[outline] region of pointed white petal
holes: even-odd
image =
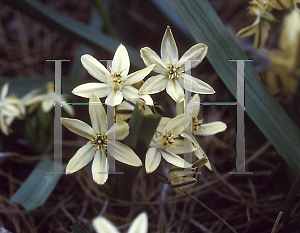
[[[112,91],[108,96],[106,99],[105,103],[108,105],[113,106],[115,106],[121,103],[123,99],[123,95],[121,91],[122,90],[117,90],[116,92]]]
[[[222,132],[225,130],[226,130],[227,126],[226,124],[220,121],[215,121],[217,122],[206,123],[208,124],[203,124],[200,126],[204,127],[200,129],[200,133],[198,130],[196,133],[196,135],[206,136],[213,135],[217,133]]]
[[[162,130],[164,129],[166,125],[171,119],[171,118],[166,117],[162,117],[156,130],[157,131],[161,133],[164,132]]]
[[[169,132],[172,130],[173,130],[172,135],[177,135],[181,134],[184,130],[184,124],[185,116],[184,114],[180,114],[169,121],[164,128],[163,127],[162,133]]]
[[[151,65],[150,65],[143,69],[135,72],[127,76],[127,80],[124,83],[124,85],[131,85],[135,83],[139,82],[145,78],[153,69],[156,66],[153,64]]]
[[[106,154],[102,154],[101,151],[102,150],[97,150],[92,164],[92,171],[93,179],[96,183],[100,185],[104,184],[107,180],[108,178],[108,164]]]
[[[7,95],[9,87],[9,82],[7,82],[2,86],[1,91],[1,93],[0,100],[4,100],[4,99]]]
[[[148,229],[148,218],[146,213],[144,211],[137,216],[131,224],[128,230],[128,233],[147,233]]]
[[[210,170],[212,170],[211,165],[207,156],[201,147],[199,145],[199,149],[195,151],[194,152],[195,155],[200,159],[204,156],[206,156],[207,159],[207,163],[204,165]]]
[[[108,140],[113,140],[115,138],[117,140],[122,140],[126,138],[128,136],[129,132],[129,125],[125,122],[121,121],[116,123],[108,130],[107,135]]]
[[[260,17],[257,17],[253,24],[242,29],[235,35],[238,37],[245,37],[250,36],[254,34],[255,34],[258,29],[258,25],[260,21]]]
[[[194,93],[205,94],[214,94],[215,92],[213,88],[208,84],[196,78],[185,73],[181,73],[180,76],[181,76],[181,80],[180,83],[183,88]]]
[[[188,102],[186,109],[186,113],[190,115],[190,116],[197,117],[199,115],[200,109],[200,98],[199,94],[195,94],[192,99]]]
[[[117,160],[121,162],[132,166],[136,166],[137,167],[142,165],[142,163],[140,159],[131,148],[117,141],[113,142],[109,140],[108,141],[107,145],[108,153]]]
[[[161,59],[152,49],[148,47],[145,47],[140,50],[140,54],[146,66],[148,66],[152,64],[155,64],[155,66],[153,69],[153,71],[158,73],[165,74],[166,74],[166,67],[162,60]]]
[[[67,165],[66,170],[66,174],[73,173],[79,170],[83,167],[85,166],[93,159],[94,155],[94,146],[91,144],[87,143],[87,144],[80,148],[76,153],[70,160]]]
[[[90,126],[83,122],[79,120],[75,119],[65,118],[61,118],[61,121],[64,126],[69,130],[74,133],[86,138],[90,140],[94,139],[93,138],[94,131]]]
[[[107,96],[112,90],[112,88],[105,83],[88,83],[78,86],[72,90],[72,93],[78,96],[89,98],[90,94],[93,93],[94,93],[100,98]]]
[[[125,77],[128,75],[130,64],[129,56],[127,51],[124,45],[120,44],[115,53],[112,63],[112,69],[114,72],[118,72],[118,73],[122,71],[122,76]]]
[[[93,219],[93,226],[97,233],[120,233],[116,227],[108,220],[105,218],[101,216],[97,217],[98,218]]]
[[[180,63],[180,67],[183,67],[186,62],[192,62],[192,63],[191,67],[189,65],[188,67],[192,68],[193,68],[199,65],[205,57],[207,53],[208,48],[206,44],[200,43],[193,46],[187,51],[184,53],[179,62]],[[186,68],[185,67],[185,71],[191,70]]]
[[[184,114],[185,110],[184,108],[185,106],[184,101],[180,102],[176,102],[176,115]]]
[[[96,59],[90,55],[86,54],[82,56],[81,57],[81,62],[84,67],[88,72],[89,74],[98,80],[105,83],[107,82],[107,75],[110,75],[110,72]]]
[[[5,121],[3,114],[2,114],[0,110],[0,126],[1,130],[4,134],[8,136],[11,131]]]
[[[168,162],[176,166],[181,167],[191,167],[192,165],[186,161],[184,160],[179,156],[167,150],[161,150],[161,153],[164,159]]]
[[[54,93],[50,94],[50,93],[46,95],[42,102],[42,108],[45,113],[49,112],[54,106]],[[60,105],[62,103],[56,103]]]
[[[147,173],[151,173],[156,170],[160,163],[161,159],[161,151],[155,147],[150,147],[147,152],[146,154],[145,163],[145,168]]]
[[[106,131],[106,113],[104,108],[101,102],[97,96],[93,93],[92,93],[89,100],[89,111],[92,127],[94,131],[98,134],[102,132]]]
[[[13,116],[15,117],[19,115],[20,114],[19,110],[16,106],[8,104],[5,105],[1,107],[3,108],[1,110],[3,115],[8,116]]]
[[[42,102],[42,100],[47,96],[44,94],[39,94],[41,95],[37,95],[33,97],[30,99],[25,98],[27,99],[25,100],[24,101],[25,105],[27,106],[32,105],[36,103]]]
[[[175,140],[174,147],[168,147],[168,151],[169,151],[175,154],[180,154],[189,153],[194,151],[198,149],[197,148],[195,144],[190,141],[192,140],[186,139],[184,140],[180,139],[179,140]]]
[[[180,84],[176,79],[172,79],[174,80],[169,80],[166,89],[167,92],[175,102],[182,102],[184,99],[184,93],[183,89]]]
[[[165,89],[169,80],[167,76],[162,74],[158,74],[160,75],[153,76],[147,79],[140,89],[139,92],[139,94],[154,94],[160,92]]]
[[[166,62],[170,62],[173,64],[177,62],[178,62],[178,52],[177,48],[173,35],[169,26],[168,26],[166,30],[162,41],[161,48],[161,57],[162,61]]]

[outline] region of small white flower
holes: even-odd
[[[161,126],[159,126],[151,142],[148,150],[146,154],[145,164],[146,172],[150,173],[156,170],[159,165],[161,160],[161,156],[168,162],[176,166],[181,167],[189,167],[192,165],[186,161],[176,154],[188,153],[194,151],[198,148],[190,137],[184,133],[184,113],[169,120],[168,118],[162,118]],[[185,142],[178,137],[185,137],[189,140]],[[188,147],[191,151],[185,151]]]
[[[106,155],[106,151],[117,160],[126,164],[133,166],[141,166],[142,162],[131,148],[117,141],[118,140],[123,140],[129,133],[129,125],[125,122],[118,122],[106,132],[106,113],[98,97],[93,93],[92,93],[89,100],[89,111],[92,127],[81,121],[76,119],[62,118],[62,124],[71,131],[83,137],[87,138],[89,142],[78,150],[77,152],[71,159],[67,165],[66,170],[66,174],[73,173],[77,171],[86,165],[93,159],[92,168],[93,180],[98,184],[104,184],[108,177],[108,164]]]
[[[146,213],[144,211],[137,216],[131,224],[127,232],[128,233],[147,233],[148,231],[148,218]],[[95,229],[97,233],[119,233],[118,229],[108,220],[104,217],[100,216],[94,219],[93,220],[93,226]]]
[[[200,110],[200,96],[196,93],[190,101],[189,101],[187,105],[185,114],[189,115],[191,120],[187,122],[185,122],[185,126],[186,128],[190,128],[193,135],[204,136],[208,136],[213,135],[217,133],[222,132],[227,129],[227,125],[221,121],[217,121],[203,124],[203,119],[199,120],[198,117]],[[193,140],[199,148],[195,151],[194,152],[196,156],[200,159],[205,155],[207,155],[205,153],[198,143],[196,139],[192,136]],[[184,103],[177,104],[175,113],[179,114],[183,114],[184,109],[179,107]],[[205,165],[211,170],[210,162],[208,161]]]
[[[24,104],[21,100],[14,96],[7,96],[8,92],[9,84],[8,82],[2,86],[0,96],[0,126],[1,130],[5,135],[9,135],[12,132],[10,128],[9,128],[15,118],[17,118],[22,119],[25,114],[25,108]]]
[[[202,43],[197,44],[193,46],[178,60],[178,52],[176,44],[170,28],[168,26],[163,38],[161,46],[161,58],[149,47],[142,48],[140,52],[143,60],[146,65],[154,64],[157,66],[152,70],[160,74],[147,79],[146,81],[142,86],[139,91],[140,94],[152,94],[160,92],[166,89],[167,93],[171,96],[171,98],[177,102],[183,101],[184,95],[183,89],[196,93],[205,94],[211,94],[215,93],[212,87],[206,83],[196,78],[185,73],[188,69],[184,70],[185,63],[189,60],[196,60],[192,62],[191,69],[200,64],[204,58],[207,52],[207,46]]]
[[[42,110],[46,113],[48,113],[54,106],[54,99],[55,95],[54,88],[54,83],[50,82],[46,84],[47,93],[43,94],[38,94],[40,91],[40,89],[36,89],[32,91],[25,95],[22,99],[26,105],[26,106],[30,106],[29,111],[30,112],[34,111],[41,103]],[[70,116],[74,116],[74,110],[73,106],[64,104],[63,103],[62,107]],[[61,97],[61,101],[65,103],[67,102],[67,101],[63,95]]]
[[[128,75],[130,64],[129,56],[125,47],[121,44],[117,49],[113,59],[110,73],[100,62],[90,55],[82,55],[81,60],[82,64],[89,74],[103,83],[87,83],[79,86],[73,89],[72,93],[79,96],[88,98],[93,91],[99,98],[107,97],[105,103],[111,106],[116,106],[122,102],[123,98],[128,99],[134,99],[141,98],[145,100],[146,104],[153,105],[153,99],[148,95],[139,95],[138,90],[134,87],[132,85],[141,81],[150,73],[155,65],[150,65],[144,69],[140,70]]]

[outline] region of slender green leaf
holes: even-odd
[[[18,11],[36,20],[51,29],[59,32],[66,36],[79,41],[97,50],[105,50],[113,54],[117,48],[122,42],[99,31],[96,31],[90,28],[86,25],[74,19],[64,15],[34,0],[0,0],[0,1],[9,6],[13,9]],[[138,68],[145,67],[138,53],[135,49],[128,45],[124,44],[124,45],[128,51],[130,58],[132,64]]]
[[[86,228],[84,228],[77,222],[73,222],[73,225],[70,227],[72,231],[72,233],[86,233],[88,232],[84,229]]]
[[[45,172],[53,172],[54,164],[53,160],[46,159],[39,162],[38,164],[10,200],[12,202],[18,203],[24,207],[27,211],[31,211],[44,204],[52,192],[60,178],[62,174],[45,174]],[[66,165],[63,165],[63,170],[65,169]]]
[[[250,62],[245,62],[245,110],[251,118],[288,164],[294,173],[298,174],[300,171],[300,132],[298,128],[267,89],[261,80],[259,76]],[[248,59],[237,44],[215,12],[210,5],[207,0],[172,0],[173,3],[185,24],[198,43],[202,42],[208,44],[208,52],[207,57],[214,68],[232,94],[236,97],[236,73],[237,68],[236,62],[230,62],[231,59]]]

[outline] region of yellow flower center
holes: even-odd
[[[168,150],[168,146],[174,147],[176,142],[177,141],[173,140],[179,136],[176,136],[172,135],[172,133],[174,129],[170,131],[170,132],[169,134],[166,130],[165,133],[166,134],[163,134],[159,132],[159,134],[163,137],[161,137],[156,141],[159,142],[161,150],[162,149],[164,148]]]
[[[122,74],[121,76],[122,72],[126,69],[121,70],[123,71],[117,72],[113,71],[110,66],[111,73],[112,74],[108,76],[111,80],[112,81],[108,84],[113,84],[114,86],[114,92],[116,92],[118,90],[122,90],[123,84],[122,86],[122,82],[127,80],[127,78],[122,76]]]
[[[168,63],[167,69],[164,70],[168,73],[169,79],[170,80],[174,79],[175,78],[179,78],[177,79],[181,80],[180,74],[184,72],[184,69],[181,67],[179,67],[179,62],[177,62],[174,64],[173,64],[170,62],[166,61],[167,65]]]
[[[93,144],[95,148],[95,153],[99,148],[101,151],[103,155],[104,153],[103,148],[106,148],[107,146],[107,140],[106,133],[102,133],[102,132],[99,134],[93,135],[93,140],[92,140],[87,143]]]
[[[198,119],[195,115],[193,117],[192,115],[192,120],[191,125],[193,134],[196,135],[197,130],[198,131],[200,132],[201,127],[203,130],[204,128],[204,127],[200,125],[203,123],[203,119],[199,120]]]

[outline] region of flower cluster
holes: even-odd
[[[119,161],[132,166],[141,166],[142,162],[132,149],[117,140],[123,140],[129,134],[129,125],[124,121],[129,118],[135,104],[138,103],[145,114],[152,114],[153,101],[150,95],[166,90],[170,97],[178,104],[184,104],[184,90],[196,93],[191,101],[196,102],[198,108],[191,104],[191,111],[178,113],[173,119],[163,117],[158,126],[145,156],[145,168],[147,173],[151,173],[156,170],[160,163],[162,157],[168,162],[178,167],[185,168],[193,166],[178,155],[193,152],[198,153],[202,150],[194,136],[186,133],[186,114],[192,114],[191,123],[195,135],[211,135],[226,129],[226,125],[221,122],[210,123],[201,125],[202,121],[197,119],[200,108],[200,99],[199,94],[211,94],[215,93],[214,89],[208,84],[184,72],[199,65],[207,53],[207,46],[202,43],[194,45],[178,60],[178,50],[171,29],[167,27],[161,46],[161,59],[150,47],[141,48],[140,53],[146,67],[129,75],[130,61],[126,48],[121,44],[116,51],[109,71],[98,61],[90,55],[82,55],[81,60],[82,64],[89,74],[101,82],[83,84],[73,89],[72,93],[82,97],[89,98],[89,111],[92,127],[79,120],[62,118],[62,124],[71,131],[89,140],[86,145],[80,148],[67,164],[66,174],[76,172],[92,160],[92,172],[94,181],[99,184],[104,184],[108,177],[108,165],[106,152]],[[124,113],[122,117],[117,115],[117,121],[112,128],[107,131],[106,122],[106,113],[99,98],[107,97],[104,104],[111,106],[116,106],[116,113]],[[149,78],[143,83],[143,79],[152,71],[159,73]],[[187,62],[191,62],[191,65],[187,66]],[[185,70],[186,66],[190,68]]]
[[[279,22],[275,18],[271,11],[274,9],[280,10],[297,8],[296,4],[300,0],[252,0],[248,9],[248,14],[252,16],[256,16],[256,18],[252,25],[246,27],[242,29],[237,33],[236,37],[245,37],[250,36],[254,34],[255,36],[254,41],[254,45],[255,49],[259,49],[264,46],[268,37],[268,32],[270,29],[270,22]]]

